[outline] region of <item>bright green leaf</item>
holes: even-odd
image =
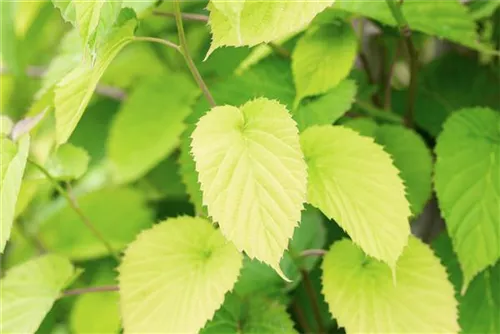
[[[131,42],[136,25],[136,19],[131,19],[122,26],[115,28],[103,42],[97,48],[97,57],[94,65],[82,61],[80,65],[67,74],[58,84],[55,93],[56,137],[58,145],[66,142],[70,136],[84,112],[96,86],[100,78],[109,64],[122,48]]]
[[[394,275],[386,264],[369,257],[350,241],[346,239],[335,243],[324,258],[322,266],[323,272],[323,293],[332,314],[340,325],[349,333],[450,333],[459,331],[457,305],[452,284],[448,281],[446,271],[429,247],[414,237],[411,237],[406,248],[397,263],[396,271]]]
[[[214,318],[205,325],[199,334],[213,334],[230,333],[251,334],[249,333],[270,334],[283,333],[290,334],[297,333],[294,328],[294,324],[287,312],[285,306],[276,301],[261,297],[255,297],[243,299],[234,294],[228,294],[221,309],[216,312]]]
[[[409,204],[405,197],[405,188],[397,170],[388,154],[370,138],[364,137],[349,129],[338,126],[313,126],[301,134],[301,143],[308,166],[308,202],[321,210],[330,218],[334,219],[367,254],[387,263],[394,269],[396,261],[406,245],[410,231],[408,219],[410,212]]]
[[[12,129],[14,124],[10,118],[4,115],[0,115],[0,136],[8,136],[10,133]]]
[[[155,77],[142,82],[123,104],[122,108],[116,116],[111,127],[108,143],[108,153],[115,179],[121,183],[132,181],[142,176],[175,149],[179,142],[179,138],[185,127],[184,120],[191,111],[191,107],[200,92],[189,77],[179,74]]]
[[[268,264],[281,274],[279,262],[299,221],[305,200],[307,175],[306,166],[300,147],[297,126],[284,106],[273,100],[261,98],[248,102],[239,108],[232,106],[216,107],[200,119],[192,136],[192,152],[195,160],[203,195],[203,201],[214,221],[218,223],[224,236],[233,242],[240,251],[244,250],[250,258],[255,258]]]
[[[208,8],[210,11],[209,23],[213,36],[208,56],[217,48],[223,46],[253,46],[263,42],[269,42],[285,36],[293,32],[297,32],[305,28],[315,16],[333,3],[333,0],[329,1],[314,2],[294,1],[279,2],[273,1],[248,1],[240,0],[244,2],[243,6],[239,5],[226,6],[224,11],[220,10],[221,5],[209,2]],[[237,21],[233,16],[239,12],[239,26],[234,26]],[[228,7],[232,10],[228,11]]]
[[[80,208],[100,233],[111,245],[117,251],[125,247],[143,229],[152,225],[152,214],[145,204],[145,198],[137,191],[125,188],[112,188],[104,189],[81,196],[77,200]],[[76,260],[82,260],[109,255],[108,251],[102,243],[86,226],[72,208],[65,203],[63,207],[50,214],[41,224],[38,234],[38,238],[47,248]]]
[[[338,85],[341,81],[347,77],[354,63],[357,51],[357,38],[350,24],[346,23],[339,25],[325,25],[312,27],[297,43],[292,55],[292,67],[297,93],[296,104],[305,97],[323,94]]]
[[[464,282],[463,289],[465,290],[474,276],[485,268],[494,264],[500,257],[500,227],[499,223],[500,192],[500,113],[487,108],[472,108],[462,110],[450,116],[444,126],[444,130],[438,138],[436,149],[437,161],[436,159],[435,185],[440,207],[464,274]]]
[[[474,49],[484,49],[485,47],[480,45],[478,36],[476,32],[475,22],[468,12],[466,7],[457,0],[443,1],[433,1],[407,0],[401,6],[403,14],[408,22],[411,29],[442,38],[447,39]],[[338,0],[335,4],[335,8],[362,15],[392,26],[396,26],[396,22],[389,9],[388,4],[384,1],[371,1],[369,2],[363,1]]]
[[[7,271],[6,275],[1,280],[1,313],[0,332],[5,333],[34,333],[38,328],[46,314],[48,313],[63,288],[67,286],[75,276],[75,271],[70,262],[66,259],[57,255],[50,254],[36,258],[14,267]]]
[[[119,269],[120,303],[124,328],[127,333],[187,333],[199,331],[221,305],[227,292],[232,289],[240,271],[242,258],[233,245],[225,240],[220,232],[213,227],[210,222],[201,218],[179,217],[166,220],[139,235],[137,239],[128,246]]]
[[[53,154],[46,163],[45,167],[54,178],[62,180],[66,180],[79,179],[87,170],[89,162],[89,155],[84,149],[74,146],[71,144],[62,144]]]
[[[349,110],[355,98],[356,92],[356,83],[352,80],[344,80],[335,87],[327,92],[326,94],[311,101],[303,104],[293,111],[293,116],[297,123],[300,131],[304,130],[308,127],[315,125],[325,125],[333,123]]]
[[[28,156],[30,143],[30,137],[26,134],[16,143],[4,137],[0,137],[0,169],[1,173],[0,178],[0,206],[1,210],[0,221],[1,228],[0,241],[0,253],[3,253],[6,243],[9,238],[14,216],[17,198],[19,194],[22,179]]]
[[[426,145],[423,139],[415,132],[402,126],[396,125],[386,125],[378,126],[374,121],[369,121],[369,126],[366,119],[354,119],[344,123],[345,126],[350,127],[362,134],[373,137],[377,143],[383,146],[385,151],[391,155],[395,166],[399,169],[401,177],[405,184],[408,198],[413,216],[420,214],[431,195],[432,172],[433,164],[430,150]]]

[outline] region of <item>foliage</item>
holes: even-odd
[[[45,0],[34,2],[0,1],[1,35],[0,118],[1,332],[9,333],[358,333],[449,333],[498,333],[500,329],[500,57],[500,6],[494,0],[320,1],[209,0],[199,1],[110,1]]]

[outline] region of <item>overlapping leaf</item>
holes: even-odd
[[[436,150],[437,158],[435,176],[435,185],[438,199],[447,227],[464,274],[464,290],[476,274],[497,262],[500,257],[500,227],[499,223],[500,190],[500,114],[490,109],[484,108],[472,108],[462,110],[453,114],[444,125],[444,129],[438,139]]]
[[[214,228],[209,221],[201,218],[181,217],[166,220],[141,234],[127,249],[119,269],[120,305],[125,332],[136,333],[187,333],[199,331],[208,319],[212,318],[216,310],[222,305],[225,293],[232,289],[240,270],[242,258],[234,246],[226,241],[219,231]]]
[[[1,210],[0,219],[1,230],[0,237],[0,253],[3,253],[6,243],[9,238],[15,212],[16,204],[19,193],[24,172],[28,156],[30,143],[30,139],[29,135],[23,135],[17,143],[1,135],[0,140],[0,206]]]
[[[267,42],[275,40],[285,36],[293,32],[297,32],[301,30],[311,22],[315,15],[322,11],[335,1],[313,1],[309,2],[301,1],[250,1],[240,0],[238,4],[226,5],[222,7],[219,0],[215,3],[209,2],[208,8],[210,12],[209,24],[213,35],[210,49],[208,55],[217,48],[223,46],[253,46],[263,42]]]
[[[292,66],[297,93],[297,102],[305,97],[323,94],[337,85],[347,77],[354,63],[356,56],[358,42],[355,34],[351,26],[346,23],[339,23],[339,25],[323,25],[311,28],[297,43],[292,55]]]
[[[272,266],[277,272],[281,273],[279,262],[299,221],[305,199],[307,173],[303,155],[300,149],[298,131],[295,123],[284,106],[275,101],[262,98],[248,102],[239,108],[231,106],[216,107],[200,119],[192,136],[192,152],[195,160],[203,195],[203,202],[208,208],[208,212],[219,225],[223,235],[233,242],[239,250],[243,250],[252,258],[256,258]]]
[[[10,269],[2,279],[0,283],[1,289],[0,297],[1,303],[1,313],[0,332],[5,333],[34,333],[37,329],[64,287],[71,282],[75,275],[75,271],[72,265],[67,259],[57,255],[50,254],[28,261]]]
[[[403,333],[407,332],[430,333],[451,333],[459,331],[457,305],[452,284],[448,281],[446,271],[429,247],[414,237],[411,237],[406,248],[397,263],[396,272],[392,273],[386,264],[369,257],[350,241],[346,239],[333,244],[323,261],[323,293],[332,314],[347,332],[380,333]],[[420,301],[425,297],[425,307]]]
[[[321,210],[330,218],[334,219],[367,254],[387,263],[394,269],[396,262],[406,244],[410,232],[408,218],[410,214],[409,204],[405,197],[405,188],[397,170],[388,154],[370,138],[361,136],[352,130],[338,126],[314,126],[301,133],[301,143],[308,166],[308,202]]]

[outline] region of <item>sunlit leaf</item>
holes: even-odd
[[[214,228],[209,221],[201,218],[179,217],[166,220],[145,231],[133,242],[128,246],[119,269],[120,305],[125,332],[136,333],[187,333],[199,331],[208,319],[212,318],[216,310],[222,305],[225,293],[232,289],[241,268],[241,256],[233,245],[225,240],[219,231]]]
[[[279,262],[298,223],[305,199],[307,174],[304,159],[300,148],[298,132],[296,125],[285,107],[277,102],[262,98],[248,102],[239,108],[232,106],[216,107],[200,119],[192,136],[192,152],[195,160],[203,195],[203,202],[207,205],[209,215],[219,224],[222,234],[234,243],[239,250],[243,250],[252,258],[256,258],[268,264],[280,273]]]

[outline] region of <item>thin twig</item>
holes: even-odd
[[[314,288],[310,279],[308,272],[304,270],[301,270],[301,274],[303,279],[304,286],[312,307],[314,317],[317,323],[318,332],[321,333],[326,333],[323,325],[320,311],[319,307],[319,303],[317,297],[315,293]]]
[[[385,0],[393,16],[397,23],[400,33],[403,38],[407,48],[410,60],[410,77],[409,94],[407,110],[405,117],[405,124],[409,127],[413,127],[414,113],[417,91],[418,59],[418,54],[412,39],[412,35],[410,27],[403,14],[401,7],[402,3],[396,3],[395,0]]]
[[[67,201],[69,205],[95,237],[101,241],[101,242],[106,248],[110,255],[114,257],[118,262],[120,261],[119,257],[110,244],[98,230],[89,219],[83,212],[79,206],[77,202],[59,183],[45,168],[36,162],[28,158],[28,162],[38,169],[38,170],[44,174],[49,181],[53,184],[56,189]]]
[[[103,292],[118,291],[119,287],[115,285],[109,285],[107,286],[101,286],[82,288],[73,289],[62,292],[61,297],[63,297],[77,295],[89,293]]]
[[[303,251],[299,254],[303,257],[312,256],[324,256],[327,252],[326,250],[320,249],[308,249]]]
[[[151,37],[134,37],[133,41],[145,41],[159,43],[171,48],[172,48],[180,52],[181,52],[181,50],[180,46],[168,40],[159,38]]]
[[[216,107],[216,103],[214,99],[195,65],[193,60],[190,55],[184,30],[181,12],[179,0],[174,0],[174,11],[180,44],[181,52],[184,57],[188,67],[190,70],[195,80],[205,96],[208,101],[212,107]]]
[[[207,15],[190,13],[181,13],[181,15],[182,19],[187,20],[203,22],[208,22],[209,17]],[[166,17],[170,17],[175,18],[175,13],[162,11],[158,10],[153,10],[153,15]]]
[[[303,333],[313,333],[305,317],[304,313],[296,300],[294,300],[291,305],[294,314],[295,314],[298,324],[301,328]]]
[[[291,58],[291,54],[289,50],[278,44],[271,42],[268,43],[268,45],[276,54],[282,57],[287,59]]]

